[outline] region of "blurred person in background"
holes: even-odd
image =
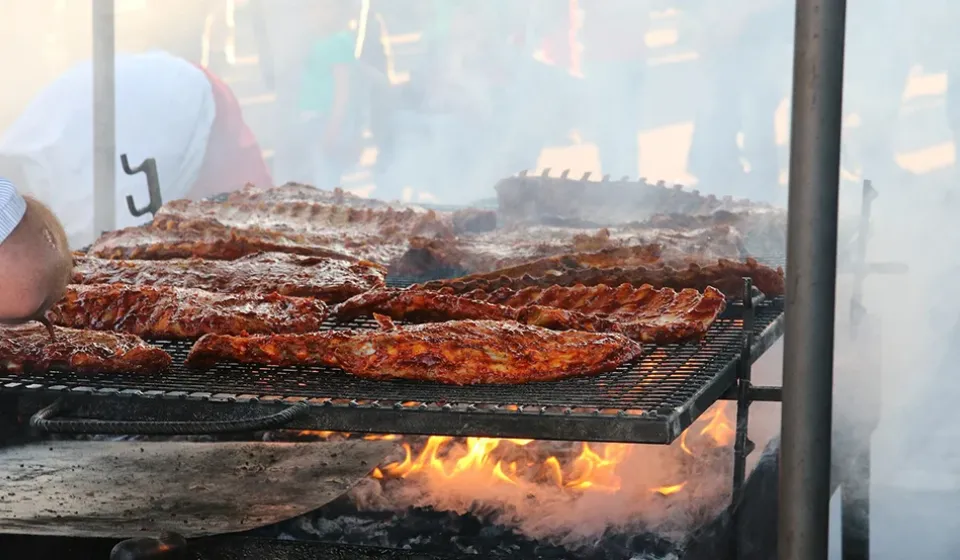
[[[229,87],[210,72],[180,58],[161,52],[118,55],[115,63],[116,99],[116,155],[126,154],[133,166],[150,157],[156,160],[163,199],[200,198],[241,188],[247,182],[263,185],[273,185],[258,144],[243,120],[240,108]],[[72,248],[79,248],[93,241],[99,232],[93,231],[93,81],[91,61],[73,67],[39,93],[0,139],[0,176],[22,177],[20,189],[48,205],[62,221]],[[116,227],[126,227],[147,221],[149,217],[134,218],[129,214],[124,197],[131,194],[141,205],[147,194],[143,175],[127,176],[117,164],[116,189]]]
[[[555,107],[556,103],[544,103],[544,90],[555,91],[543,77],[542,64],[534,63],[535,35],[530,33],[532,0],[501,0],[480,2],[473,0],[434,0],[428,7],[423,41],[425,52],[411,72],[410,83],[400,87],[401,108],[397,112],[397,131],[405,137],[398,145],[397,162],[386,175],[385,189],[378,180],[378,196],[392,197],[411,196],[401,185],[416,187],[416,197],[429,201],[456,204],[472,203],[495,194],[491,188],[501,177],[535,166],[548,132],[541,119],[546,107]]]
[[[688,160],[689,171],[698,178],[698,188],[706,192],[769,201],[779,201],[786,193],[779,186],[780,169],[775,127],[775,112],[788,92],[792,55],[793,3],[789,0],[737,0],[733,4],[709,2],[698,7],[695,17],[699,18],[700,54],[706,81],[700,106],[695,117],[695,127]],[[742,133],[742,150],[737,137]],[[749,171],[744,168],[742,159],[746,160]]]
[[[225,68],[236,64],[236,9],[244,4],[244,0],[206,0],[209,12],[204,20],[203,51],[201,62],[203,66],[218,69]]]
[[[844,98],[845,113],[857,114],[860,125],[853,131],[846,131],[844,142],[845,167],[858,169],[863,177],[899,185],[910,178],[910,174],[897,164],[895,143],[901,106],[911,66],[922,48],[918,48],[909,41],[911,27],[919,25],[923,35],[928,35],[936,27],[928,17],[943,18],[948,12],[936,8],[935,4],[945,4],[938,0],[932,0],[905,10],[902,0],[861,0],[848,3],[848,21],[857,25],[849,25],[846,40]],[[859,204],[860,191],[858,182],[848,191],[855,204]]]
[[[329,7],[338,5],[347,0],[248,0],[257,35],[259,59],[264,81],[274,90],[276,98],[272,106],[272,137],[274,142],[273,174],[278,185],[290,181],[311,183],[315,180],[313,167],[316,145],[301,118],[302,82],[307,59],[318,33],[318,23],[329,17]]]
[[[377,50],[378,38],[365,36],[370,29],[369,13],[363,14],[366,18],[362,25],[357,18],[361,17],[358,3],[348,1],[332,4],[322,20],[316,21],[316,33],[309,50],[303,72],[300,100],[301,120],[312,147],[312,184],[327,189],[340,185],[342,176],[358,162],[363,146],[364,131],[370,128],[371,106],[380,99],[374,93],[375,88],[388,88],[382,52]],[[357,33],[362,31],[364,35],[362,46]]]
[[[11,180],[0,176],[0,324],[14,324],[42,319],[46,311],[61,298],[71,277],[73,261],[63,228],[55,216],[42,204],[27,196],[21,196]],[[18,181],[22,178],[11,178]]]
[[[491,89],[491,72],[499,55],[491,47],[497,40],[490,31],[490,19],[495,11],[488,3],[471,0],[433,0],[423,5],[423,51],[411,70],[409,83],[398,88],[398,108],[394,116],[395,128],[402,139],[397,141],[397,152],[393,162],[377,182],[377,197],[406,199],[414,193],[406,187],[416,188],[418,198],[425,193],[446,203],[466,203],[477,191],[473,175],[479,160],[474,153],[487,154],[488,127],[494,113]]]
[[[598,148],[602,172],[618,179],[624,176],[634,178],[638,175],[640,154],[639,139],[640,112],[647,59],[646,35],[652,2],[640,0],[580,0],[579,4],[583,14],[581,33],[583,47],[582,66],[587,92],[586,135]]]

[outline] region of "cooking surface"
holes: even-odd
[[[164,374],[85,374],[57,371],[26,374],[0,373],[0,391],[48,391],[141,396],[200,400],[233,401],[287,402],[304,399],[313,405],[311,419],[300,427],[396,433],[440,433],[559,439],[669,443],[730,386],[734,378],[742,342],[741,306],[731,304],[700,343],[646,347],[642,357],[605,374],[559,381],[511,385],[477,385],[460,387],[428,382],[376,381],[353,377],[336,368],[255,366],[222,363],[208,370],[192,370],[182,365],[192,344],[188,341],[153,341],[173,355],[174,365]],[[782,299],[761,303],[756,309],[754,359],[764,352],[779,335],[782,312]],[[354,328],[375,328],[373,320],[363,319],[345,325]]]

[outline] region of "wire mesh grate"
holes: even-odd
[[[701,342],[646,347],[641,357],[605,374],[553,382],[542,382],[519,385],[478,385],[461,387],[428,382],[368,380],[352,376],[336,368],[256,366],[223,363],[209,369],[195,370],[182,365],[193,341],[150,341],[170,352],[175,363],[168,371],[154,375],[85,374],[62,371],[22,374],[0,373],[0,385],[15,384],[19,387],[35,384],[45,387],[90,388],[97,390],[137,390],[154,394],[178,392],[264,397],[294,397],[312,399],[346,399],[361,407],[411,401],[433,405],[450,404],[484,406],[560,407],[581,410],[615,410],[671,411],[686,404],[720,376],[740,355],[743,332],[739,306],[733,306],[715,323]],[[758,335],[777,320],[782,311],[782,300],[767,301],[756,308],[755,331]],[[329,323],[326,328],[376,328],[372,320],[364,319],[337,326]]]

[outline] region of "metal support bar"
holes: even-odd
[[[782,402],[782,388],[775,386],[760,386],[751,384],[748,391],[748,399],[751,403],[756,402]],[[737,400],[739,392],[737,386],[733,386],[719,398],[723,400]]]
[[[838,202],[846,0],[797,0],[796,9],[789,187],[789,200],[783,386],[781,470],[779,494],[778,552],[780,560],[821,560],[828,557],[834,336]]]
[[[856,338],[858,327],[863,316],[864,307],[862,302],[863,296],[863,284],[868,273],[867,256],[867,245],[870,234],[870,224],[872,212],[872,204],[878,195],[870,180],[864,180],[863,184],[860,219],[857,237],[857,243],[854,255],[854,278],[850,306],[851,334]]]
[[[750,450],[747,437],[748,433],[752,363],[752,350],[754,342],[755,312],[753,283],[751,278],[743,278],[743,335],[740,359],[738,363],[736,384],[737,398],[737,409],[734,451],[732,501],[733,528],[731,542],[731,560],[736,560],[739,555],[739,540],[742,533],[742,517],[739,513],[746,473],[746,460]]]
[[[862,421],[853,418],[848,444],[842,444],[845,449],[855,449],[852,456],[840,466],[841,490],[841,547],[843,560],[867,560],[870,555],[870,485],[871,449],[870,438],[874,427],[861,425]],[[861,334],[862,321],[866,316],[866,309],[863,303],[863,285],[871,270],[867,262],[867,246],[870,235],[870,223],[872,215],[872,204],[878,195],[870,180],[864,180],[860,220],[856,243],[856,249],[853,254],[854,274],[850,305],[850,337],[855,342]],[[867,399],[867,403],[873,401],[874,406],[879,407],[879,392],[874,399]],[[871,371],[871,377],[879,381],[882,376]]]
[[[93,163],[93,223],[95,236],[115,229],[116,167],[115,88],[115,25],[114,0],[93,0],[93,31]]]
[[[871,449],[869,442],[870,433],[861,434],[867,441],[844,468],[847,473],[840,484],[841,496],[841,556],[843,560],[868,560],[870,556],[870,507]]]

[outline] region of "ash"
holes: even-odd
[[[431,508],[410,508],[401,512],[383,512],[359,511],[351,498],[343,497],[312,513],[256,532],[256,536],[303,541],[318,541],[341,544],[375,546],[438,554],[475,555],[484,558],[540,558],[551,560],[679,560],[681,547],[663,538],[645,533],[631,534],[609,532],[589,543],[563,546],[528,538],[507,527],[471,513],[464,514],[437,511]]]

